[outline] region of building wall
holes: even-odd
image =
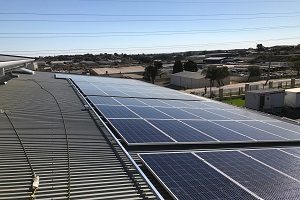
[[[287,92],[286,90],[285,101],[285,106],[291,107],[294,108],[300,108],[300,93],[292,92]]]

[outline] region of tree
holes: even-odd
[[[202,71],[203,72],[201,73],[205,75],[205,78],[209,79],[210,83],[210,95],[211,93],[211,87],[214,86],[214,82],[216,81],[217,82],[219,86],[224,85],[223,80],[224,79],[229,76],[228,68],[227,67],[223,67],[209,66],[208,68]]]
[[[261,44],[257,44],[257,51],[260,52],[264,51],[265,49],[265,47]]]
[[[229,74],[228,67],[217,67],[216,71],[217,71],[216,79],[218,83],[219,86],[224,85],[225,85],[223,82],[224,79],[229,76]]]
[[[183,66],[181,61],[180,60],[176,60],[178,61],[175,61],[173,68],[173,74],[176,73],[184,71],[183,70]]]
[[[155,78],[158,72],[158,71],[157,67],[153,65],[150,65],[145,68],[144,77],[145,80],[150,81],[154,84]]]
[[[289,63],[289,64],[291,67],[291,69],[297,72],[297,78],[300,78],[300,60],[295,60]]]
[[[252,77],[256,77],[261,75],[261,72],[259,67],[257,66],[250,66],[247,68],[249,73],[248,79],[248,83]]]
[[[186,71],[197,72],[198,71],[197,64],[194,62],[190,60],[184,64],[184,70]]]
[[[163,66],[162,62],[159,60],[155,60],[153,63],[154,67],[157,69],[161,69]]]

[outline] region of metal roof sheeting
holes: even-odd
[[[24,152],[16,135],[5,113],[8,115],[23,143],[27,154],[35,172],[40,178],[40,187],[36,193],[36,199],[156,199],[137,171],[129,168],[131,164],[124,154],[111,144],[99,129],[78,97],[67,81],[54,79],[52,74],[38,73],[34,76],[21,75],[21,78],[9,81],[7,85],[0,86],[0,131],[0,199],[28,199],[31,194],[29,190],[32,183],[32,173]],[[65,121],[66,133],[64,127],[62,115]],[[68,158],[71,163],[68,167]]]

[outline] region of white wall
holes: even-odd
[[[294,108],[299,108],[300,106],[300,93],[292,92],[290,92],[286,91],[285,100],[285,106],[288,106]]]

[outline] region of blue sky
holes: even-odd
[[[262,43],[266,46],[285,44],[300,44],[300,1],[256,0],[167,0],[53,0],[0,0],[0,22],[1,26],[0,33],[0,53],[4,53],[36,56],[41,55],[73,54],[80,53],[114,53],[150,53],[173,52],[194,50],[229,49],[255,47],[257,43]],[[76,14],[74,15],[43,15],[45,14]]]

